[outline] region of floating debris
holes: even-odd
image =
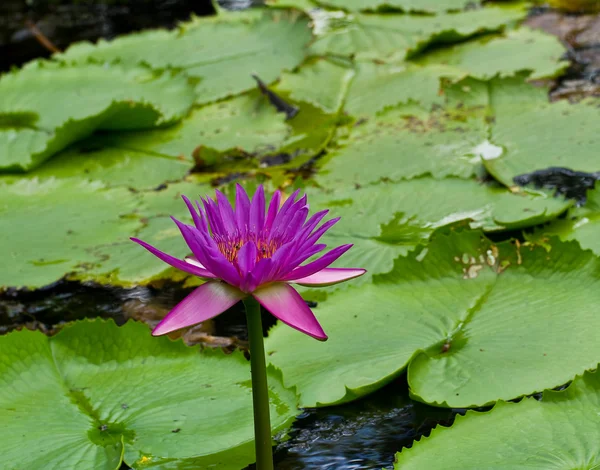
[[[532,184],[537,188],[556,189],[556,194],[565,196],[567,198],[576,200],[578,205],[583,205],[586,201],[587,195],[587,191],[594,188],[596,180],[600,179],[600,172],[588,173],[560,167],[552,167],[540,170],[515,176],[513,180],[518,186],[526,186]]]
[[[295,106],[288,103],[275,93],[267,88],[266,84],[256,75],[252,73],[252,77],[256,80],[258,87],[262,94],[267,96],[272,105],[276,108],[278,112],[285,112],[287,120],[291,119],[297,115],[299,111],[299,108]]]

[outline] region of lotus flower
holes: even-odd
[[[332,219],[317,227],[329,211],[324,210],[307,219],[309,211],[306,194],[296,201],[299,191],[294,192],[281,206],[281,192],[275,191],[265,214],[265,196],[263,187],[259,186],[251,201],[243,188],[237,184],[235,210],[222,192],[216,190],[216,202],[209,198],[202,199],[202,207],[197,201],[195,206],[183,195],[195,226],[185,224],[173,218],[193,255],[182,260],[165,253],[137,238],[131,238],[167,264],[208,281],[196,289],[174,308],[153,330],[152,335],[160,335],[205,321],[220,314],[250,294],[267,310],[284,323],[319,340],[326,340],[327,336],[311,310],[291,284],[307,286],[330,286],[365,274],[365,269],[328,268],[331,264],[351,248],[351,244],[339,246],[313,261],[301,264],[325,249],[326,245],[317,243],[323,234],[340,219]]]

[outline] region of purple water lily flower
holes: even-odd
[[[325,249],[326,245],[317,243],[322,235],[340,219],[334,218],[317,227],[329,211],[318,212],[307,220],[309,210],[306,194],[296,201],[299,191],[294,192],[281,206],[281,192],[275,191],[265,214],[265,196],[263,187],[259,186],[251,201],[243,188],[237,184],[235,210],[222,192],[216,191],[216,202],[208,198],[202,199],[203,207],[196,201],[195,207],[188,198],[182,196],[189,209],[195,226],[187,225],[173,218],[193,255],[183,260],[171,256],[136,238],[132,239],[163,261],[180,270],[208,280],[179,303],[153,330],[152,335],[160,335],[205,321],[218,315],[250,295],[277,318],[290,326],[319,340],[327,340],[326,334],[310,309],[290,283],[308,286],[328,286],[360,276],[367,271],[363,269],[328,267],[350,248],[351,244],[338,246],[314,261],[301,264]]]

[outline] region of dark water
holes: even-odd
[[[546,8],[534,8],[525,23],[531,27],[541,29],[558,37],[567,50],[563,58],[569,61],[570,65],[567,71],[555,81],[551,89],[550,98],[554,100],[559,99],[567,99],[571,101],[575,101],[592,96],[600,96],[600,14],[566,14]]]
[[[111,39],[119,35],[144,29],[160,27],[173,28],[178,22],[188,20],[191,14],[202,16],[215,14],[211,0],[0,0],[0,71],[8,69],[12,66],[22,64],[34,58],[50,56],[51,51],[47,45],[43,45],[40,35],[58,49],[63,50],[71,43],[84,40],[94,41],[100,38]],[[261,4],[260,0],[221,0],[217,3],[226,9],[235,10],[242,9]]]
[[[379,469],[392,466],[395,453],[405,447],[410,447],[415,439],[428,434],[435,425],[451,425],[458,410],[438,409],[408,399],[406,379],[402,377],[379,391],[355,403],[337,407],[315,410],[308,410],[300,416],[292,428],[290,440],[279,445],[275,453],[276,468],[283,470],[298,470],[309,469],[340,470]]]
[[[381,469],[393,465],[394,454],[403,448],[411,446],[415,439],[428,432],[438,424],[449,426],[458,410],[449,410],[430,407],[413,401],[407,396],[406,377],[402,377],[377,392],[354,403],[330,408],[305,410],[298,418],[289,432],[290,439],[279,444],[275,451],[276,466],[278,470],[324,469],[333,470]],[[11,291],[0,294],[0,333],[25,326],[53,334],[66,322],[88,317],[113,318],[119,325],[132,318],[153,325],[190,291],[175,285],[165,286],[161,289],[143,288],[126,289],[106,288],[62,282],[46,289],[28,293]],[[246,344],[246,331],[244,314],[240,304],[222,315],[185,335],[184,339],[190,343],[199,342],[213,347],[244,348]],[[272,316],[264,315],[265,331],[275,322]]]

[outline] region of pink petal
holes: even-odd
[[[295,289],[287,284],[275,283],[259,289],[252,294],[260,304],[281,321],[295,329],[319,340],[324,341],[327,337],[319,323],[310,309]]]
[[[207,226],[202,216],[202,212],[197,213],[196,209],[188,198],[184,195],[181,195],[184,201],[187,206],[189,211],[192,216],[195,225],[197,229],[202,230],[208,232]]]
[[[218,210],[219,210],[224,227],[228,234],[233,234],[236,228],[235,219],[235,215],[233,209],[226,196],[219,190],[215,190],[216,195],[218,204]]]
[[[325,210],[318,212],[311,217],[305,224],[297,237],[304,239],[308,237],[308,236],[320,222],[327,214],[330,210]]]
[[[239,274],[233,266],[216,248],[216,246],[210,246],[208,242],[212,239],[198,230],[191,226],[184,224],[173,217],[171,217],[178,227],[185,241],[197,259],[219,278],[224,280],[232,285],[237,285],[240,280]]]
[[[197,288],[177,305],[172,310],[155,328],[151,334],[155,336],[161,335],[205,321],[218,315],[237,303],[239,301],[243,299],[246,295],[237,289],[222,282],[214,281],[210,281]]]
[[[301,208],[306,207],[306,213],[305,218],[308,213],[307,198],[306,193],[300,200],[293,202],[300,190],[297,190],[285,201],[277,215],[272,225],[270,238],[281,236],[292,219]],[[303,219],[302,223],[304,223]]]
[[[249,223],[250,203],[248,196],[242,187],[239,183],[236,184],[236,188],[235,217],[236,224],[238,229],[241,233],[245,233],[248,228]]]
[[[278,190],[276,190],[271,199],[268,209],[266,219],[264,225],[264,229],[268,232],[270,231],[274,220],[278,212],[280,204],[281,198],[281,192]]]
[[[352,244],[347,244],[335,248],[313,262],[306,264],[295,269],[279,280],[284,281],[291,281],[302,278],[305,278],[314,274],[329,266],[353,246]]]
[[[210,227],[213,234],[225,235],[225,231],[219,210],[217,205],[211,198],[205,197],[207,198],[201,198]]]
[[[184,259],[185,261],[186,262],[192,265],[202,269],[206,269],[204,265],[197,260],[194,256],[189,256]]]
[[[250,230],[255,233],[259,233],[263,228],[264,224],[265,212],[265,200],[264,189],[262,185],[259,185],[252,199],[250,209],[250,219],[249,217]]]
[[[145,248],[154,255],[166,263],[178,269],[193,275],[210,279],[218,277],[211,272],[207,270],[202,266],[195,266],[161,251],[145,242],[136,238],[131,238],[131,240]]]
[[[253,292],[259,286],[268,282],[268,277],[271,272],[273,263],[272,259],[268,258],[264,258],[259,260],[255,267],[248,275],[246,280],[245,289],[246,292]]]
[[[309,276],[291,281],[291,282],[310,287],[325,286],[329,286],[355,278],[363,275],[366,271],[365,269],[347,268],[325,268],[320,271]]]
[[[243,245],[241,249],[237,252],[237,260],[240,273],[243,278],[255,267],[257,255],[257,249],[255,243],[250,241]]]
[[[340,220],[342,218],[338,217],[327,221],[324,223],[316,230],[309,236],[307,238],[305,244],[301,245],[301,249],[317,242],[325,232]]]

